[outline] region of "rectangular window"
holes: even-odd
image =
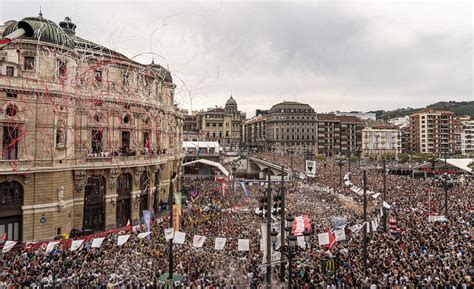
[[[6,69],[6,75],[9,76],[14,76],[14,67],[12,66],[7,66]]]
[[[61,77],[65,77],[67,73],[67,70],[66,61],[62,60],[58,60],[58,76]]]
[[[25,56],[24,59],[24,70],[33,71],[35,67],[35,58],[30,56]]]
[[[17,98],[17,94],[15,93],[8,93],[7,91],[6,96],[6,97],[13,98]]]
[[[130,147],[130,132],[128,131],[122,131],[121,134],[121,142],[122,154],[128,155]]]
[[[96,70],[95,73],[95,80],[98,82],[102,82],[102,71],[100,70]]]
[[[98,130],[92,130],[92,134],[91,138],[92,142],[91,141],[92,149],[92,153],[98,153],[102,152],[102,143],[103,135],[102,131]]]
[[[14,160],[18,159],[18,129],[15,127],[4,127],[3,132],[3,144],[2,151],[3,159],[6,160]]]
[[[145,150],[146,150],[150,151],[151,149],[150,133],[146,131],[145,133],[144,131],[144,146]]]
[[[124,73],[123,76],[123,86],[126,87],[129,85],[129,77],[128,73]]]

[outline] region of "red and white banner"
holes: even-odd
[[[306,215],[301,215],[303,216],[295,217],[295,218],[292,225],[292,231],[293,235],[297,236],[302,235],[304,231],[311,231],[311,225],[309,217]]]

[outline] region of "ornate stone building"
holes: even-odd
[[[198,112],[197,117],[198,124],[197,126],[201,132],[205,135],[207,141],[217,141],[223,148],[234,150],[241,146],[242,138],[242,114],[238,109],[237,103],[232,96],[227,101],[224,108],[218,107]]]
[[[182,129],[183,119],[174,103],[173,96],[175,87],[170,72],[157,64],[143,65],[107,48],[75,35],[76,25],[68,18],[58,24],[39,16],[22,19],[36,31],[32,38],[22,37],[0,49],[0,131],[2,139],[2,159],[0,163],[0,235],[6,232],[9,240],[43,240],[76,229],[84,228],[95,232],[126,225],[128,219],[137,224],[144,209],[157,211],[161,200],[167,200],[171,171],[180,171]],[[3,37],[16,30],[18,22],[9,20],[4,28]]]
[[[296,102],[286,101],[273,105],[265,117],[265,124],[266,134],[265,134],[267,149],[276,150],[284,154],[287,149],[291,148],[301,152],[305,150],[311,151],[317,153],[317,141],[316,137],[317,119],[315,111],[310,105]]]

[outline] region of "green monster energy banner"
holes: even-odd
[[[334,279],[336,274],[336,259],[334,256],[333,258],[325,259],[322,260],[322,271],[325,277],[330,279]]]

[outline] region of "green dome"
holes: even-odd
[[[21,21],[28,23],[32,27],[34,31],[34,35],[31,37],[22,36],[21,38],[26,39],[32,39],[52,43],[57,45],[64,46],[70,48],[74,48],[75,46],[73,39],[60,27],[52,21],[39,16],[40,17],[26,17]],[[9,34],[18,29],[18,22],[15,22],[6,27],[4,31],[2,36],[4,37]]]

